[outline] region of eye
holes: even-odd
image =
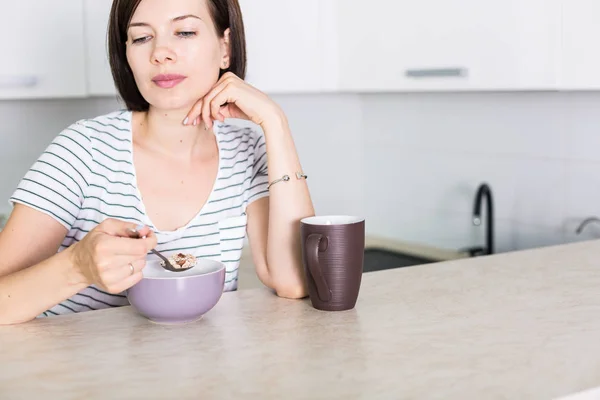
[[[189,31],[186,31],[182,32],[178,32],[177,35],[181,37],[186,38],[196,36],[196,32]]]
[[[148,36],[144,36],[146,37],[137,38],[132,40],[132,43],[135,44],[140,44],[145,42],[149,40],[151,38]]]

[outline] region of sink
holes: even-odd
[[[376,248],[366,248],[364,252],[364,264],[363,271],[364,273],[396,268],[413,266],[439,262],[440,260],[416,256],[411,254],[383,249],[374,247]]]

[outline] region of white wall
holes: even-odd
[[[578,222],[587,216],[600,214],[600,134],[600,93],[450,93],[444,94],[333,95],[275,96],[288,115],[318,213],[358,214],[367,216],[367,228],[370,233],[449,248],[459,248],[483,243],[482,228],[472,227],[471,220],[474,194],[478,184],[485,181],[491,185],[495,202],[497,251],[505,251],[554,244],[600,236],[600,226],[591,226],[585,235],[577,238],[573,232]],[[108,112],[120,106],[112,99],[0,102],[0,118],[2,129],[0,144],[0,197],[6,200],[25,171],[59,131],[75,120]],[[5,200],[0,203],[0,211],[9,210]]]
[[[107,98],[101,99],[67,100],[48,100],[0,101],[0,212],[6,212],[10,210],[8,199],[21,178],[57,134],[69,125],[80,119],[90,117],[110,111],[116,107],[120,108],[119,104],[114,100]]]
[[[437,94],[378,96],[364,97],[364,125],[372,127],[367,140],[366,151],[368,183],[367,211],[372,231],[388,236],[396,236],[449,248],[458,248],[483,243],[483,228],[474,228],[471,222],[474,197],[478,185],[485,181],[491,185],[494,199],[497,250],[502,251],[563,242],[565,237],[562,226],[566,213],[567,164],[565,146],[566,97],[551,94],[508,93],[504,94]],[[576,205],[572,212],[580,214]]]
[[[297,143],[310,180],[318,213],[361,213],[366,216],[368,233],[454,249],[484,244],[483,227],[473,227],[471,220],[475,193],[480,182],[491,184],[494,200],[496,251],[509,251],[600,237],[600,226],[591,225],[581,237],[574,234],[575,227],[584,217],[600,214],[600,93],[429,93],[425,94],[409,94],[288,97],[279,100],[290,113]]]

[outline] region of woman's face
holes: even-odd
[[[133,16],[128,30],[127,47],[127,59],[141,94],[151,106],[164,110],[173,110],[191,107],[196,101],[207,93],[218,80],[220,69],[229,66],[229,46],[228,42],[229,30],[222,39],[217,35],[206,0],[142,0]]]

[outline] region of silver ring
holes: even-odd
[[[129,266],[131,271],[131,275],[133,275],[135,271],[134,268],[133,264],[131,263],[129,263]]]

